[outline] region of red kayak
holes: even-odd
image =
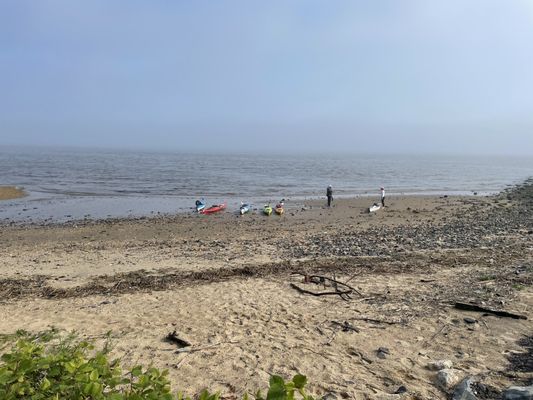
[[[202,214],[209,214],[221,211],[225,209],[226,207],[226,203],[221,203],[223,204],[215,205],[214,205],[208,208],[204,209],[199,212]]]

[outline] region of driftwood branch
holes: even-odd
[[[325,276],[317,275],[310,275],[309,278],[312,281],[316,280],[314,279],[318,279],[321,281],[329,281],[333,284],[331,285],[337,289],[338,289],[338,286],[341,286],[351,290],[350,291],[356,292],[358,294],[362,297],[362,294],[357,290],[353,287],[345,283],[339,281],[335,279],[329,278]]]
[[[317,275],[309,275],[302,273],[297,273],[304,276],[306,282],[311,282],[317,284],[324,284],[324,289],[326,281],[330,282],[332,287],[336,290],[333,292],[314,292],[301,288],[296,285],[291,283],[291,287],[292,287],[302,293],[309,294],[316,296],[338,294],[343,300],[351,299],[350,294],[353,292],[357,293],[360,297],[363,297],[359,291],[353,287],[345,283],[341,282],[334,278],[330,278],[325,276]]]
[[[305,294],[309,294],[315,296],[334,295],[338,295],[342,297],[342,295],[347,295],[352,292],[350,291],[352,290],[344,291],[337,291],[319,292],[315,292],[311,291],[301,288],[295,284],[291,282],[290,286],[295,289],[299,292]]]
[[[388,321],[375,319],[371,318],[361,317],[352,317],[354,318],[349,318],[351,319],[364,321],[374,323],[385,324],[392,325],[400,323],[398,322]]]
[[[495,315],[502,317],[506,317],[510,318],[527,320],[527,316],[512,313],[504,311],[496,310],[478,306],[473,304],[463,303],[458,302],[453,306],[456,308],[462,310],[481,312],[487,313]]]

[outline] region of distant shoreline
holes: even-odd
[[[0,200],[8,200],[15,199],[27,196],[27,193],[23,190],[15,186],[0,186]]]
[[[109,196],[104,197],[92,196],[75,196],[70,199],[61,199],[55,202],[52,197],[43,201],[35,198],[35,193],[26,191],[16,186],[0,186],[0,200],[9,200],[25,197],[25,199],[8,204],[0,210],[0,226],[11,225],[48,225],[91,224],[101,222],[147,220],[166,218],[172,219],[181,216],[194,216],[193,210],[194,198],[187,198],[167,196],[142,197],[130,196],[119,197]],[[519,187],[523,185],[531,184],[531,177],[519,183],[511,184],[499,191],[489,192],[455,192],[437,191],[429,193],[419,192],[408,192],[396,193],[392,191],[387,193],[387,200],[400,200],[410,198],[478,198],[496,196],[510,189]],[[334,192],[334,206],[346,202],[350,203],[354,201],[364,208],[375,202],[379,202],[379,193],[368,193],[352,195]],[[325,195],[285,197],[287,211],[297,210],[308,205],[314,206],[322,206],[325,202]],[[207,198],[208,204],[215,204],[222,201],[227,201],[228,207],[223,214],[234,215],[238,210],[240,202],[236,197],[228,198]],[[258,209],[265,203],[272,203],[280,199],[268,198],[258,199],[246,199]]]

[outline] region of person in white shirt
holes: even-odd
[[[382,186],[381,188],[381,201],[382,207],[385,207],[385,190]]]

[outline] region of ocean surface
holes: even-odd
[[[204,197],[208,205],[228,201],[228,210],[237,209],[241,201],[254,203],[259,206],[266,202],[276,202],[283,198],[293,201],[324,197],[327,185],[332,185],[335,197],[368,196],[379,198],[379,188],[384,185],[388,196],[403,194],[487,194],[494,193],[533,176],[533,157],[385,155],[312,155],[208,154],[67,149],[0,147],[0,185],[12,185],[24,188],[30,195],[24,198],[0,202],[0,222],[62,222],[71,220],[145,216],[191,212],[196,199]]]

